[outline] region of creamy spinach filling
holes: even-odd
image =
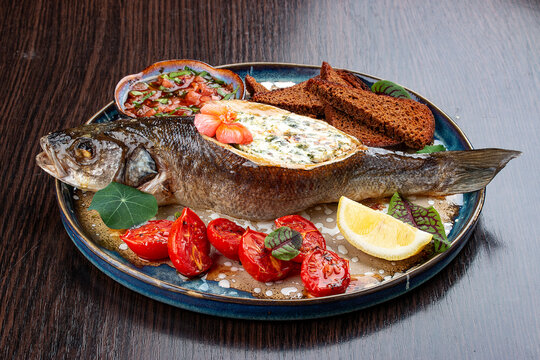
[[[260,156],[270,161],[294,164],[316,164],[342,157],[350,153],[355,145],[350,138],[325,123],[316,121],[294,114],[279,116],[256,116],[244,113],[238,113],[237,121],[246,127],[252,134],[253,142],[247,145],[235,145],[238,149],[247,153]]]

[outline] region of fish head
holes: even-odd
[[[101,131],[95,126],[90,125],[51,133],[40,139],[40,144],[43,151],[36,156],[37,164],[45,171],[61,181],[81,189],[96,191],[105,187],[117,177],[124,167],[124,162],[126,147],[123,143]]]

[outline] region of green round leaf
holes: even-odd
[[[410,94],[401,86],[395,83],[388,80],[381,80],[374,83],[371,88],[372,92],[379,94],[383,94],[391,96],[397,98],[411,99]]]
[[[158,210],[157,200],[153,195],[139,191],[140,190],[118,183],[112,182],[105,188],[96,192],[92,200],[89,210],[94,210],[98,211],[103,221],[109,228],[116,229],[127,229],[145,222],[155,216]]]
[[[303,239],[300,233],[288,227],[281,227],[270,233],[265,239],[265,247],[271,250],[272,256],[278,259],[286,261],[291,260],[299,254],[299,249],[301,248]]]

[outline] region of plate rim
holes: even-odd
[[[405,284],[409,283],[410,279],[417,277],[445,260],[449,256],[456,255],[453,251],[467,241],[477,222],[485,201],[486,188],[477,191],[478,197],[475,203],[471,205],[474,209],[473,213],[452,242],[451,246],[443,253],[439,253],[424,263],[415,266],[394,279],[388,280],[376,286],[348,293],[316,298],[292,299],[273,299],[238,297],[208,293],[187,288],[158,279],[143,273],[122,263],[105,252],[103,248],[89,238],[79,224],[72,218],[62,195],[62,186],[69,186],[55,179],[56,198],[61,211],[86,248],[102,260],[125,274],[134,278],[150,286],[155,286],[161,289],[200,299],[240,305],[281,306],[300,306],[317,305],[349,300],[366,296]],[[301,68],[320,69],[319,65],[311,65],[291,63],[271,62],[244,62],[219,65],[215,68],[236,68],[254,66],[278,66],[292,68]],[[468,148],[473,149],[472,145],[467,137],[452,119],[443,111],[423,96],[405,87],[404,88],[441,114],[444,119],[460,136]],[[111,101],[90,117],[85,123],[91,123],[108,109],[116,103]],[[357,71],[345,69],[357,75],[374,80],[381,80],[382,78]],[[401,295],[411,290],[407,286],[405,291],[397,295]],[[144,292],[144,296],[152,297]],[[438,271],[428,278],[428,279],[435,275]]]

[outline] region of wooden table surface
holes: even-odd
[[[536,359],[540,357],[540,232],[539,143],[540,125],[540,4],[536,1],[473,0],[467,1],[216,1],[2,1],[0,12],[0,115],[1,152],[0,349],[1,359],[92,359],[96,358],[159,359],[183,358],[192,359],[304,359],[308,358],[379,359]],[[488,187],[484,209],[469,242],[455,260],[431,280],[403,296],[368,309],[326,319],[284,322],[267,322],[226,319],[185,311],[144,297],[120,285],[96,268],[78,251],[62,226],[54,192],[54,180],[37,167],[34,159],[39,150],[38,138],[51,131],[80,124],[112,100],[114,85],[124,75],[137,72],[153,62],[173,58],[195,58],[214,65],[256,61],[286,62],[317,65],[326,60],[335,67],[347,68],[393,80],[413,89],[432,101],[456,121],[475,147],[500,147],[524,151],[522,156],[509,164]]]

